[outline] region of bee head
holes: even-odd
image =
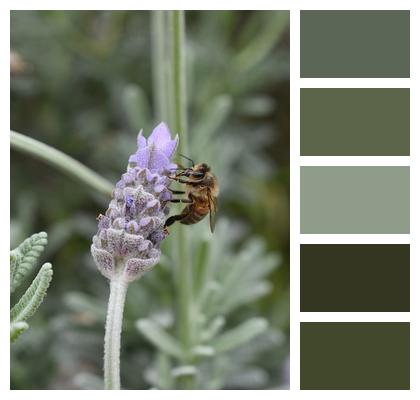
[[[206,173],[210,171],[210,167],[206,164],[204,163],[200,163],[202,164],[195,165],[193,169],[189,170],[186,175],[198,179],[202,179],[206,174]]]
[[[210,171],[210,166],[207,165],[209,164],[203,163],[202,163],[197,166],[197,170],[202,172],[205,173]]]

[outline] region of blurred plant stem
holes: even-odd
[[[104,356],[104,388],[107,390],[120,390],[120,348],[123,313],[128,283],[119,277],[117,276],[110,279],[110,294],[105,329]]]
[[[185,20],[184,11],[153,11],[153,41],[154,45],[153,62],[157,117],[166,121],[174,132],[179,134],[180,138],[178,153],[188,155],[187,106],[185,57]],[[176,283],[179,300],[177,316],[179,339],[183,346],[185,355],[183,361],[185,365],[189,365],[193,362],[192,349],[194,345],[194,328],[191,259],[188,244],[188,232],[183,225],[177,224],[173,229],[173,241],[176,264]],[[183,389],[193,389],[195,385],[194,375],[187,374],[178,376]]]
[[[171,66],[169,55],[171,51],[171,42],[168,43],[169,15],[167,11],[152,11],[152,47],[153,80],[154,90],[154,95],[155,115],[156,119],[163,119],[168,125],[174,120],[173,112],[173,104],[169,95],[173,93],[173,86]]]
[[[231,76],[231,79],[236,79],[241,78],[262,61],[278,42],[287,25],[289,22],[289,13],[282,11],[272,11],[268,13],[260,13],[261,17],[263,17],[263,23],[260,32],[232,59],[230,72]]]
[[[108,197],[111,195],[114,186],[107,180],[85,166],[81,163],[62,152],[52,147],[34,139],[13,131],[10,132],[11,147],[23,153],[28,154],[47,163],[48,164],[64,172],[69,176],[74,178],[85,184],[96,191]]]

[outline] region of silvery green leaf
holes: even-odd
[[[212,357],[216,354],[215,353],[214,349],[210,346],[200,345],[193,347],[192,351],[194,355],[202,357]]]
[[[14,254],[19,253],[19,260],[14,259],[14,265],[12,266],[11,279],[11,292],[13,292],[21,283],[24,278],[32,268],[38,259],[41,253],[44,249],[48,241],[47,238],[47,233],[43,232],[34,234],[28,238],[13,251]]]
[[[267,373],[261,368],[253,367],[255,368],[247,368],[244,366],[237,374],[233,374],[229,382],[229,386],[233,389],[249,389],[262,388],[266,386],[269,378]]]
[[[10,252],[10,289],[12,292],[12,284],[16,275],[16,273],[21,262],[22,255],[21,257],[20,253],[16,250],[14,250]]]
[[[242,345],[263,332],[267,329],[268,325],[267,321],[262,318],[251,318],[238,326],[230,330],[226,331],[222,334],[214,339],[210,344],[216,351],[218,353],[226,352],[235,348]]]
[[[177,340],[171,335],[161,328],[158,324],[151,320],[147,319],[141,319],[136,322],[136,326],[139,331],[153,344],[162,351],[167,353],[179,359],[182,359],[184,354],[181,346]]]
[[[202,332],[201,337],[204,342],[206,342],[210,340],[219,333],[224,326],[225,324],[225,318],[222,316],[216,316],[218,317],[214,318]]]
[[[243,285],[241,291],[237,290],[233,291],[225,301],[221,302],[220,307],[220,311],[224,313],[228,313],[232,311],[236,308],[242,305],[253,302],[262,297],[266,295],[271,292],[272,286],[270,282],[264,281],[259,282],[251,282],[253,284]]]
[[[53,272],[52,267],[50,263],[46,263],[41,268],[37,275],[29,287],[16,305],[11,309],[11,321],[15,323],[27,320],[31,316],[32,316],[42,302],[52,278]]]
[[[26,322],[20,321],[22,322],[11,323],[10,326],[10,340],[12,344],[20,335],[22,333],[29,328],[29,326]]]
[[[171,372],[173,377],[178,378],[178,377],[187,376],[193,376],[197,375],[198,370],[197,369],[194,365],[180,365],[179,367],[173,368]]]
[[[88,372],[79,372],[75,376],[74,375],[73,382],[78,389],[92,390],[101,390],[103,387],[103,383],[102,378],[92,373]]]
[[[170,389],[174,387],[174,382],[173,377],[171,373],[171,363],[168,354],[163,352],[159,351],[157,357],[157,362],[156,360],[157,368],[157,382],[159,389]]]

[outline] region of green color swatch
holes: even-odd
[[[410,246],[406,244],[301,244],[300,249],[300,308],[302,312],[410,312]]]
[[[380,322],[374,323],[352,322],[314,323],[305,322],[301,324],[300,343],[301,350],[300,361],[300,381],[301,389],[335,389],[339,390],[358,389],[410,389],[410,328],[409,323],[401,322]]]
[[[300,91],[300,123],[300,148],[302,156],[410,156],[410,88],[359,88],[309,89],[305,88]]]
[[[410,178],[409,167],[391,166],[329,166],[313,167],[303,166],[301,170],[301,214],[301,233],[308,234],[367,234],[371,233],[390,234],[408,234],[410,230]]]
[[[408,78],[410,74],[410,12],[406,10],[305,10],[300,13],[300,52],[301,78],[335,78],[340,77],[347,78]]]

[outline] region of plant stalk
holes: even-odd
[[[180,134],[179,153],[188,155],[187,101],[186,84],[185,51],[185,20],[184,11],[170,11],[170,29],[172,44],[172,63],[171,61],[173,83],[174,129]],[[194,345],[194,339],[193,294],[191,264],[191,260],[188,245],[188,232],[183,225],[178,224],[176,233],[177,247],[177,281],[179,297],[179,330],[180,340],[183,345],[186,356],[184,364],[192,364],[192,349]],[[195,385],[194,375],[180,376],[181,384],[184,389],[193,389]]]
[[[157,46],[153,50],[153,60],[154,82],[157,119],[166,121],[172,132],[179,134],[180,140],[177,153],[188,155],[187,108],[185,53],[185,24],[183,11],[153,11],[152,23],[153,46]],[[176,224],[173,228],[172,242],[176,264],[175,277],[178,297],[177,324],[179,339],[183,346],[185,355],[183,362],[186,366],[192,363],[192,350],[194,343],[194,328],[191,262],[188,244],[188,230],[180,224]],[[194,388],[194,376],[179,376],[179,380],[183,388]]]
[[[11,131],[10,134],[11,147],[23,153],[28,154],[62,171],[71,177],[74,178],[90,187],[96,191],[108,197],[112,194],[113,189],[113,185],[108,181],[76,160],[62,152],[52,147],[34,139],[13,131]]]
[[[110,281],[110,294],[107,313],[105,330],[104,353],[104,388],[107,390],[120,390],[120,351],[122,324],[124,307],[128,283],[123,280],[121,276],[115,276]]]

